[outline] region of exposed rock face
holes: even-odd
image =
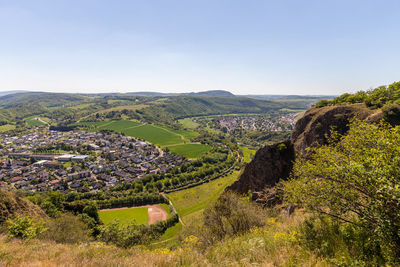
[[[260,204],[264,207],[266,207],[270,208],[282,203],[282,195],[279,191],[278,186],[274,186],[276,187],[268,187],[258,192],[253,192],[252,195],[252,201],[254,201],[259,204]]]
[[[348,131],[350,122],[354,118],[371,122],[378,122],[383,118],[382,112],[369,109],[362,104],[346,104],[348,105],[330,106],[319,108],[311,108],[297,122],[292,135],[291,139],[274,145],[264,147],[258,150],[253,160],[246,166],[241,178],[226,189],[235,191],[242,194],[246,193],[250,190],[253,194],[253,200],[265,206],[271,207],[282,202],[274,187],[279,181],[287,179],[292,169],[295,158],[295,152],[302,152],[308,147],[319,144],[325,144],[332,129],[334,129],[340,134],[344,134]]]
[[[25,199],[16,195],[15,193],[0,189],[0,224],[7,220],[7,219],[17,215],[20,216],[29,216],[33,217],[37,216],[44,217],[48,217],[40,207]]]
[[[295,156],[295,151],[293,145],[289,139],[285,141],[272,145],[266,146],[258,150],[255,155],[253,160],[246,166],[244,171],[240,178],[229,187],[226,189],[235,191],[242,194],[246,193],[250,190],[251,192],[256,191],[260,191],[266,187],[273,187],[281,179],[286,179],[289,175],[292,169]]]
[[[376,111],[370,110],[362,104],[330,106],[319,108],[310,108],[297,122],[293,131],[291,139],[297,152],[301,152],[308,147],[319,144],[325,144],[327,140],[326,136],[330,134],[331,130],[334,129],[340,134],[345,134],[349,129],[349,123],[354,118],[361,120],[368,120],[369,116],[373,122],[377,118],[381,118],[381,116],[377,116]]]

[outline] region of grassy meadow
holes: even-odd
[[[174,192],[168,194],[169,199],[170,199],[184,223],[186,223],[193,219],[197,218],[202,212],[207,205],[210,205],[215,202],[227,186],[228,186],[238,179],[239,175],[239,171],[235,171],[228,175],[198,186],[183,190]]]
[[[243,155],[243,161],[247,163],[249,163],[252,159],[253,155],[254,156],[256,152],[257,151],[244,146],[240,146],[241,151],[242,149]]]
[[[99,215],[102,222],[106,224],[116,219],[117,219],[123,224],[129,223],[130,222],[134,219],[135,220],[137,224],[144,224],[148,222],[148,208],[140,207],[142,208],[137,208],[117,209],[113,209],[109,210],[99,211]]]
[[[200,127],[200,124],[196,122],[194,122],[192,118],[184,118],[186,119],[182,119],[178,121],[186,128],[191,129],[196,129],[199,125]]]

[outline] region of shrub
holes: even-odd
[[[384,106],[382,110],[384,115],[385,120],[391,124],[392,125],[399,125],[400,123],[400,105],[396,104],[390,104],[385,106]]]
[[[62,214],[62,215],[50,220],[46,223],[47,231],[40,235],[40,238],[45,239],[52,240],[58,243],[81,243],[89,240],[89,231],[88,226],[77,217],[71,214]]]
[[[160,221],[154,224],[150,225],[137,225],[134,219],[129,224],[121,224],[118,219],[114,220],[106,225],[99,226],[99,233],[98,237],[101,241],[114,244],[118,246],[127,248],[139,244],[146,244],[150,241],[158,238],[166,231],[168,227],[175,225],[179,220],[178,214],[173,214],[170,218],[164,221]]]
[[[308,159],[298,158],[295,163],[291,179],[285,183],[285,197],[288,202],[305,207],[314,212],[328,215],[340,222],[346,222],[366,231],[368,231],[370,238],[378,242],[382,250],[386,253],[385,258],[388,260],[400,258],[400,146],[400,132],[398,128],[392,128],[384,124],[376,125],[355,121],[351,126],[347,135],[343,137],[339,143],[319,147],[312,150],[313,154]]]
[[[246,232],[255,227],[259,227],[264,225],[266,216],[265,212],[257,205],[248,201],[247,199],[243,199],[238,195],[229,191],[221,195],[214,205],[207,207],[204,211],[204,220],[201,226],[195,227],[198,229],[186,234],[188,235],[192,234],[198,237],[203,245],[207,246],[228,236],[237,235]]]
[[[102,241],[107,243],[111,243],[121,247],[130,247],[139,244],[146,243],[148,240],[148,235],[144,234],[144,230],[145,226],[141,225],[137,225],[134,220],[129,223],[125,225],[120,223],[118,219],[116,219],[106,225],[100,226],[100,232],[98,238]]]
[[[10,237],[20,238],[22,239],[29,240],[46,231],[46,228],[44,228],[42,223],[34,222],[29,216],[22,218],[18,216],[13,220],[9,219],[7,221],[8,229]]]
[[[380,266],[384,265],[385,262],[384,257],[385,252],[381,248],[377,240],[371,237],[369,231],[356,225],[349,223],[343,223],[325,215],[319,215],[308,218],[300,227],[301,243],[307,249],[325,258],[329,258],[337,264],[334,265],[346,265],[345,262],[353,262],[358,261],[359,265]],[[340,264],[342,260],[343,264]]]

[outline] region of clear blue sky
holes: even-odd
[[[225,89],[238,94],[335,94],[378,86],[400,80],[400,1],[372,0],[240,0],[140,0],[46,0],[0,0],[0,91],[17,89],[77,92],[111,92],[144,91],[181,92]]]

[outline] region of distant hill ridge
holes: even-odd
[[[188,95],[208,96],[217,97],[235,97],[235,95],[228,91],[224,90],[210,90],[208,91],[200,92],[194,93],[196,92],[188,93]]]

